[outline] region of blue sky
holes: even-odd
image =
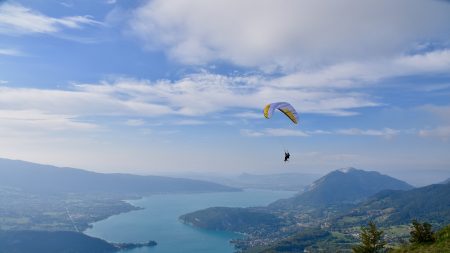
[[[299,172],[325,173],[338,168],[350,166],[368,170],[376,170],[420,184],[438,181],[450,176],[450,7],[449,1],[428,0],[366,1],[348,0],[337,2],[329,0],[280,1],[270,0],[257,1],[155,0],[151,1],[97,0],[8,1],[0,1],[0,156],[4,157],[107,172],[126,172],[144,174],[209,173],[224,174],[246,172],[260,173]],[[300,125],[294,125],[280,113],[266,121],[261,111],[268,102],[289,101],[300,112]],[[292,153],[292,161],[287,164],[282,163],[284,147]]]

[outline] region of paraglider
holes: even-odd
[[[289,160],[290,156],[289,151],[285,152],[285,157],[284,162],[287,162]]]
[[[284,113],[293,123],[298,124],[298,115],[296,111],[292,105],[286,102],[275,102],[277,103],[272,103],[267,105],[264,109],[264,116],[268,119],[272,117],[273,112],[277,109]]]
[[[272,103],[265,106],[264,111],[264,115],[267,119],[271,118],[274,111],[278,109],[279,110],[285,114],[294,124],[298,124],[298,114],[295,109],[292,105],[286,102],[275,102],[277,103]],[[288,161],[290,157],[290,152],[285,150],[285,155],[284,162]]]

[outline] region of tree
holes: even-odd
[[[375,223],[371,221],[372,222],[369,222],[367,227],[361,227],[361,235],[360,233],[361,244],[354,247],[352,249],[354,253],[375,253],[384,252],[384,247],[386,243],[383,239],[383,231],[377,229]]]
[[[410,242],[412,243],[416,243],[420,244],[425,243],[431,243],[435,241],[435,236],[432,230],[432,228],[431,224],[427,223],[428,222],[421,223],[416,220],[412,221],[410,236],[411,234]]]

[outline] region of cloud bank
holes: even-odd
[[[0,108],[7,110],[28,111],[32,110],[55,115],[68,115],[72,118],[80,118],[94,116],[154,117],[169,116],[206,117],[212,114],[239,109],[243,112],[233,112],[236,118],[255,118],[255,113],[260,111],[266,103],[277,101],[289,101],[301,113],[323,114],[337,116],[349,116],[357,114],[359,108],[380,106],[384,105],[370,95],[370,88],[375,87],[381,81],[390,78],[422,74],[436,74],[447,73],[450,68],[450,50],[445,49],[415,55],[398,57],[389,61],[374,61],[362,63],[342,63],[312,71],[298,71],[285,75],[271,77],[263,74],[225,75],[203,72],[187,75],[177,80],[169,80],[165,79],[154,81],[144,79],[118,78],[97,83],[81,83],[72,85],[66,89],[15,88],[4,85],[0,87]],[[426,106],[426,110],[435,114],[448,116],[448,108]],[[189,125],[204,123],[200,121],[188,120],[183,123]],[[130,125],[138,123],[130,121]]]
[[[210,1],[206,0],[153,0],[146,2],[134,11],[133,16],[129,23],[133,33],[143,41],[145,47],[152,49],[165,50],[170,57],[186,64],[203,64],[214,61],[225,61],[242,66],[256,67],[268,70],[279,69],[288,70],[347,61],[375,58],[380,58],[403,54],[416,49],[425,43],[448,43],[448,32],[450,28],[450,4],[442,1],[420,0],[377,0],[369,1],[347,0],[339,1],[289,0],[285,1],[267,0],[251,0],[247,1],[229,0]]]
[[[96,21],[89,16],[69,16],[60,18],[56,18],[48,16],[23,6],[17,3],[12,3],[6,2],[4,3],[0,3],[0,34],[14,35],[37,34],[49,34],[56,33],[66,28],[73,29],[80,29],[86,25],[97,25],[102,23]]]

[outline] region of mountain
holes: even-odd
[[[180,219],[187,223],[204,228],[218,230],[224,230],[245,233],[248,237],[234,241],[236,247],[242,250],[246,250],[250,247],[271,245],[273,242],[290,238],[283,244],[288,248],[292,246],[294,250],[299,250],[303,247],[313,246],[301,243],[298,238],[305,238],[309,236],[303,233],[306,228],[329,228],[331,219],[338,215],[348,211],[371,196],[383,190],[394,189],[406,190],[414,188],[408,184],[391,177],[372,171],[366,171],[349,168],[334,171],[314,182],[306,191],[291,198],[279,200],[266,207],[250,208],[210,208],[194,212],[181,216]],[[348,242],[349,238],[342,241],[339,237],[324,235],[321,249],[334,240],[338,244]],[[329,249],[331,253],[336,248],[342,248],[342,245],[334,245]],[[247,218],[259,216],[265,218],[259,221]],[[313,233],[314,238],[317,233]],[[350,234],[352,232],[344,232]]]
[[[436,184],[406,191],[383,191],[373,196],[353,209],[349,214],[339,218],[334,222],[336,226],[354,226],[364,224],[371,220],[387,225],[391,225],[408,224],[414,219],[425,221],[436,224],[450,224],[450,184]]]
[[[309,185],[319,178],[322,175],[309,173],[287,173],[265,174],[242,173],[238,175],[219,175],[216,173],[210,174],[206,173],[202,173],[188,172],[190,173],[176,174],[180,176],[178,177],[210,181],[233,187],[242,188],[262,189],[273,190],[302,191]]]
[[[97,173],[79,169],[69,168],[64,168],[21,161],[4,159],[0,159],[0,186],[5,187],[18,188],[25,192],[40,193],[83,193],[132,194],[165,193],[172,192],[202,192],[225,191],[236,191],[238,189],[206,181],[156,176],[144,176],[114,173],[114,174]]]
[[[249,188],[265,189],[278,190],[282,190],[303,191],[305,187],[309,185],[321,176],[316,174],[302,173],[291,173],[269,174],[257,174],[243,173],[238,176],[234,178],[230,179],[228,185],[236,187]]]
[[[302,223],[315,224],[313,218],[330,214],[329,206],[339,206],[352,207],[357,203],[380,191],[390,189],[402,189],[400,190],[412,189],[413,187],[406,183],[397,179],[384,175],[374,171],[366,171],[349,168],[334,171],[317,180],[310,186],[308,190],[291,198],[276,201],[267,207],[258,208],[256,212],[268,212],[283,213],[284,217],[288,212],[295,216],[297,212],[302,212]],[[188,223],[191,221],[202,221],[200,222],[190,222],[196,226],[201,223],[220,224],[215,222],[215,219],[227,217],[227,213],[232,214],[234,218],[240,213],[244,216],[249,215],[242,209],[225,208],[221,209],[205,209],[182,216],[182,219],[188,219]],[[215,229],[222,229],[229,230],[228,226],[211,226]],[[300,215],[294,218],[299,219]],[[208,227],[206,224],[201,227]],[[327,209],[323,211],[318,209]],[[220,215],[216,214],[220,211]]]
[[[362,201],[380,191],[389,189],[396,190],[405,190],[412,189],[412,186],[402,181],[374,171],[367,171],[351,168],[347,168],[334,171],[324,176],[316,181],[303,193],[288,199],[280,200],[275,202],[270,205],[271,208],[282,209],[293,209],[303,206],[325,207],[331,205],[354,204]]]
[[[360,226],[367,225],[367,221],[375,221],[382,229],[386,229],[388,243],[397,244],[409,234],[409,225],[412,219],[432,223],[434,227],[440,227],[450,223],[450,184],[437,184],[419,188],[415,188],[404,182],[388,176],[372,171],[366,171],[349,168],[334,171],[316,181],[304,192],[292,198],[276,201],[267,207],[239,208],[211,208],[184,215],[180,218],[187,223],[204,228],[219,230],[226,230],[244,233],[248,236],[233,241],[236,248],[246,253],[267,252],[298,252],[306,250],[310,252],[345,252],[350,251],[353,244],[357,243],[357,236]],[[253,217],[262,217],[260,222]]]
[[[147,243],[110,243],[98,238],[91,237],[81,233],[66,231],[55,231],[51,232],[47,231],[0,231],[0,253],[54,253],[110,253],[117,252],[122,249],[130,249],[145,246],[155,246],[157,242],[151,241]]]
[[[445,180],[440,183],[441,184],[446,184],[450,183],[450,178],[449,178]]]

